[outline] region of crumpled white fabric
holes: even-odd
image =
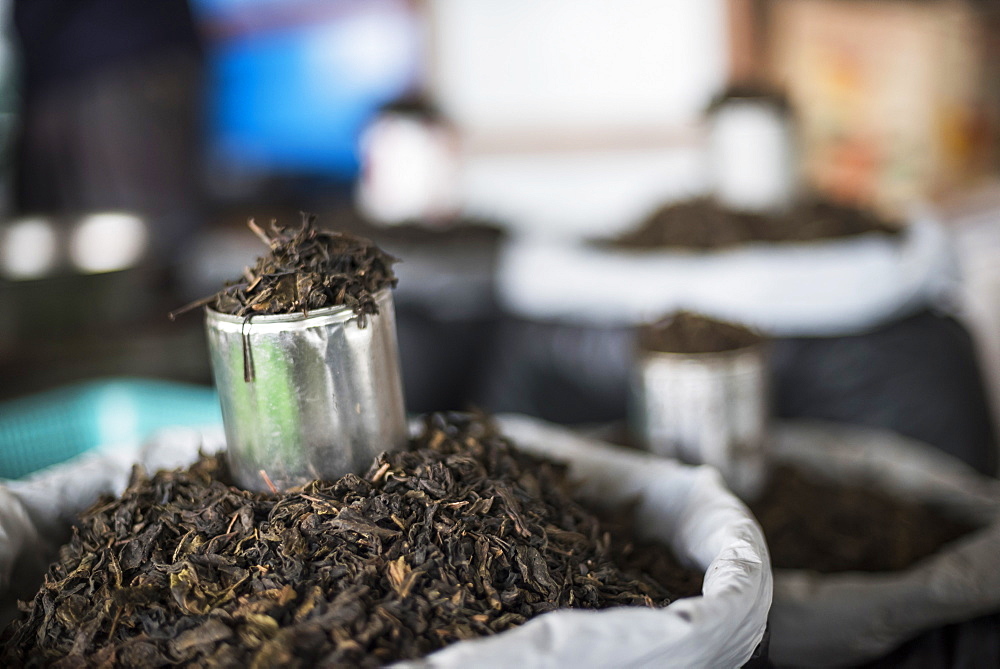
[[[860,663],[880,656],[921,631],[1000,610],[1000,481],[979,475],[960,462],[915,441],[884,431],[841,425],[802,422],[783,425],[776,431],[772,454],[778,460],[789,461],[814,470],[835,481],[864,481],[910,498],[931,503],[986,526],[909,569],[898,573],[846,573],[826,575],[802,570],[776,570],[774,574],[774,599],[771,611],[770,657],[776,664],[796,666],[842,666]]]
[[[610,447],[537,420],[517,415],[500,418],[502,430],[525,450],[567,462],[584,495],[611,503],[638,500],[639,524],[650,536],[670,543],[681,559],[706,570],[703,596],[681,600],[661,609],[621,608],[597,612],[557,611],[542,615],[519,628],[487,639],[461,642],[404,666],[440,669],[455,667],[654,667],[737,667],[746,662],[763,637],[773,589],[769,561],[761,530],[740,502],[724,489],[717,472]],[[200,446],[209,453],[223,445],[222,434],[179,429],[162,433],[145,447],[122,448],[112,452],[90,454],[22,481],[5,483],[0,493],[0,594],[6,606],[12,570],[41,534],[48,533],[86,507],[101,493],[119,493],[125,488],[132,462],[141,462],[150,470],[184,465],[194,459]]]
[[[601,248],[580,243],[527,238],[511,240],[501,255],[497,277],[500,300],[511,312],[527,318],[599,326],[628,326],[650,321],[681,308],[751,325],[773,336],[834,336],[860,332],[929,305],[944,306],[957,283],[957,264],[945,230],[928,215],[915,218],[896,241],[877,235],[809,243],[755,244],[733,249],[703,252],[679,250],[633,251]]]

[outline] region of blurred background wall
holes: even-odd
[[[403,257],[398,302],[408,402],[413,409],[484,404],[545,387],[510,373],[531,345],[503,343],[504,332],[540,341],[537,328],[556,327],[558,346],[590,350],[621,379],[626,340],[593,333],[573,339],[555,324],[527,323],[497,299],[496,272],[508,242],[522,238],[571,243],[631,228],[663,202],[703,195],[711,188],[705,108],[727,85],[762,82],[785,90],[792,104],[805,183],[824,195],[905,217],[915,205],[931,204],[952,240],[965,276],[946,315],[958,340],[916,347],[915,359],[932,358],[934,347],[971,349],[962,359],[973,371],[972,395],[954,401],[973,408],[989,400],[1000,415],[1000,231],[997,167],[1000,118],[1000,18],[991,3],[968,0],[508,0],[161,0],[4,0],[0,16],[0,397],[11,398],[85,379],[127,375],[209,383],[199,316],[168,322],[167,311],[213,291],[262,251],[244,226],[248,216],[294,221],[300,209],[316,211],[327,225],[362,231]],[[421,175],[450,204],[431,216],[375,222],[356,206],[358,193],[379,168],[363,138],[387,109],[434,122],[444,140],[436,164],[416,148],[410,173]],[[565,420],[615,418],[624,400],[606,404],[585,394],[609,379],[588,368],[579,397],[567,390]],[[978,426],[981,439],[992,440],[992,426]],[[979,371],[993,385],[977,387]]]

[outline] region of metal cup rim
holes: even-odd
[[[749,345],[722,351],[689,353],[655,350],[639,345],[638,350],[639,356],[643,358],[663,358],[675,360],[682,360],[686,359],[701,362],[708,362],[714,360],[727,360],[748,355],[760,354],[766,355],[769,349],[768,341],[760,341]]]
[[[345,322],[359,317],[350,306],[346,305],[328,306],[306,312],[295,312],[284,314],[252,315],[248,323],[248,316],[238,316],[217,311],[210,306],[205,306],[206,320],[222,329],[242,331],[246,327],[254,328],[258,326],[291,326],[287,329],[298,329]],[[391,298],[391,288],[387,287],[375,292],[375,301],[381,305]]]

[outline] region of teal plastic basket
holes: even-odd
[[[46,467],[65,461],[94,448],[140,442],[161,428],[172,426],[201,426],[221,424],[222,418],[217,393],[208,387],[172,382],[122,378],[87,382],[0,403],[0,478],[19,478]]]

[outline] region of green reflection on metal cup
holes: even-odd
[[[290,315],[238,317],[206,309],[206,323],[213,373],[220,398],[227,439],[229,464],[236,483],[247,490],[266,491],[273,485],[281,491],[317,479],[335,479],[349,472],[362,473],[380,452],[403,446],[407,434],[398,355],[394,309],[390,289],[385,289],[376,296],[380,314],[367,317],[365,328],[350,308],[337,307]]]

